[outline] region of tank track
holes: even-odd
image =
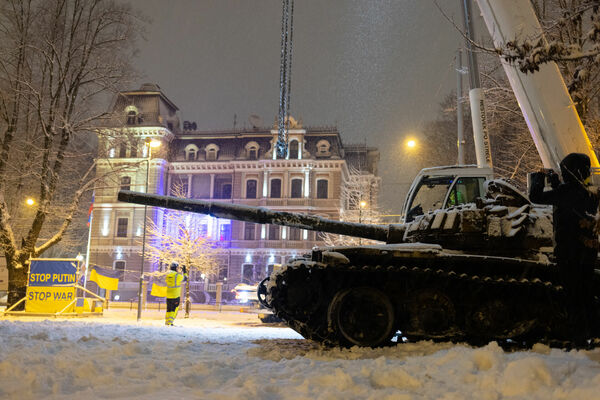
[[[367,346],[372,347],[388,345],[398,330],[407,340],[426,340],[464,342],[476,345],[482,345],[494,340],[507,347],[521,347],[540,342],[557,347],[575,347],[568,330],[563,288],[556,283],[556,267],[523,260],[461,255],[452,255],[441,258],[431,257],[425,263],[421,254],[388,264],[332,264],[306,260],[294,261],[260,284],[259,293],[262,302],[302,336],[330,346]],[[474,265],[481,263],[497,263],[498,267],[475,273],[468,269],[481,269]],[[513,263],[513,273],[507,273],[506,264]]]

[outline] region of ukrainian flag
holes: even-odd
[[[165,275],[161,277],[154,277],[153,280],[151,292],[150,294],[155,297],[166,297],[167,291],[167,287],[165,279]]]
[[[97,266],[93,266],[90,272],[90,276],[89,280],[95,282],[101,288],[108,290],[118,290],[118,286],[119,278],[122,272],[122,271],[106,269]]]

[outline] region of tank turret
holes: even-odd
[[[441,245],[445,249],[468,251],[477,254],[504,256],[517,256],[522,258],[535,259],[539,258],[538,249],[552,245],[552,223],[549,207],[533,205],[514,188],[502,181],[489,181],[486,186],[486,196],[475,203],[464,204],[447,209],[430,212],[415,217],[412,221],[401,224],[377,225],[338,221],[312,215],[273,210],[265,208],[221,202],[171,197],[123,190],[117,195],[120,201],[210,215],[219,218],[231,219],[262,224],[274,224],[309,230],[363,238],[390,244],[422,242]]]

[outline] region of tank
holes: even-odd
[[[409,223],[382,226],[336,221],[305,214],[275,211],[259,207],[121,191],[117,194],[120,201],[205,214],[217,217],[257,223],[265,223],[359,237],[381,242],[374,245],[314,248],[310,254],[291,260],[260,283],[257,294],[260,302],[304,337],[327,345],[376,347],[388,345],[399,338],[403,340],[461,341],[479,345],[494,341],[506,346],[525,345],[541,342],[554,346],[568,346],[572,344],[567,322],[564,290],[559,283],[557,266],[552,259],[552,220],[550,207],[534,204],[505,182],[489,180],[485,197],[469,204],[419,215]],[[593,291],[598,292],[600,282],[595,278]]]

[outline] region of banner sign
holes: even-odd
[[[55,313],[63,310],[76,298],[76,290],[75,286],[77,277],[77,266],[78,261],[75,259],[31,259],[25,310],[26,312]],[[69,309],[65,312],[72,312],[74,309]]]

